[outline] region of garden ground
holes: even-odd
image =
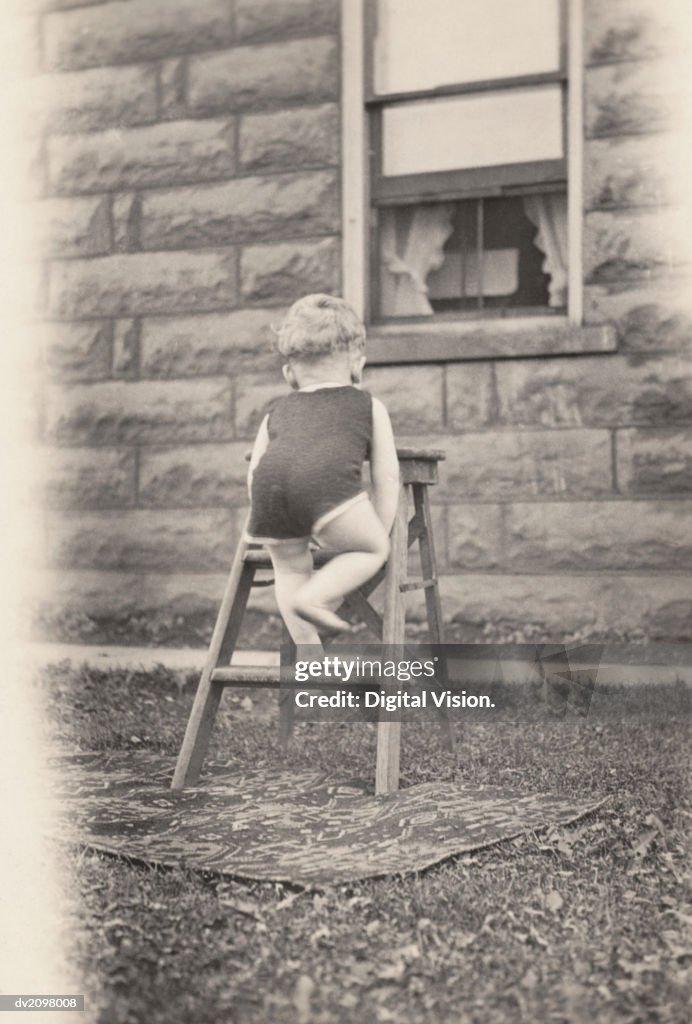
[[[586,718],[552,717],[529,691],[504,692],[505,716],[465,719],[455,754],[441,753],[431,724],[404,726],[402,786],[438,779],[507,786],[523,793],[543,790],[609,800],[595,814],[571,827],[530,834],[477,853],[453,858],[419,875],[379,879],[313,891],[204,876],[181,869],[165,872],[84,850],[70,849],[66,857],[73,898],[73,954],[102,1024],[366,1024],[497,1024],[506,1022],[658,1022],[676,1024],[686,1021],[692,975],[691,912],[685,903],[689,770],[687,690],[681,686],[614,690]],[[171,672],[104,672],[61,665],[43,673],[38,681],[49,733],[59,750],[152,750],[175,757],[194,692]],[[225,694],[210,753],[252,767],[315,768],[370,779],[374,766],[375,730],[370,724],[298,724],[288,755],[282,757],[277,744],[275,696]]]

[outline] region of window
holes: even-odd
[[[565,134],[566,67],[562,0],[425,0],[369,0],[367,109],[369,114],[373,264],[371,307],[374,319],[445,314],[463,315],[500,314],[522,310],[566,310],[567,295],[567,223]]]
[[[580,321],[581,175],[581,0],[367,0],[344,0],[344,292],[374,325],[429,325],[500,317],[561,316],[574,324]]]

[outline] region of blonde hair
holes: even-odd
[[[351,306],[342,299],[324,293],[306,295],[291,306],[277,333],[277,349],[282,356],[299,360],[319,358],[337,351],[363,351],[365,347],[365,328]]]

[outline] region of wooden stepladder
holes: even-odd
[[[396,517],[392,528],[390,558],[378,574],[346,599],[343,607],[357,615],[392,651],[392,657],[403,657],[405,637],[405,592],[417,589],[424,589],[430,643],[443,644],[443,625],[428,490],[438,479],[438,462],[446,457],[441,450],[399,448],[397,452],[400,465],[400,493]],[[266,549],[241,540],[236,551],[177,762],[171,788],[179,790],[198,781],[214,721],[224,688],[231,686],[261,688],[281,686],[279,668],[230,666],[231,661],[252,587],[272,581],[254,579],[258,571],[272,568]],[[375,790],[377,795],[393,792],[398,788],[401,722],[380,720],[378,724]],[[294,711],[293,694],[283,692],[280,707],[280,736],[284,745],[290,735]],[[408,550],[417,542],[422,578],[408,580]],[[382,615],[370,604],[369,597],[380,584],[384,584],[384,609]],[[443,715],[441,722],[445,746],[453,748],[453,734],[449,716]],[[446,685],[444,658],[438,665],[438,685]],[[329,553],[316,552],[316,566],[329,559]],[[284,630],[284,642],[291,643]]]

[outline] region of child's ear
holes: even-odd
[[[360,384],[362,380],[363,371],[366,361],[366,355],[357,355],[352,358],[351,363],[351,380],[353,384]]]
[[[292,389],[297,390],[298,388],[298,382],[293,368],[289,363],[282,365],[282,373],[286,382],[287,382]]]

